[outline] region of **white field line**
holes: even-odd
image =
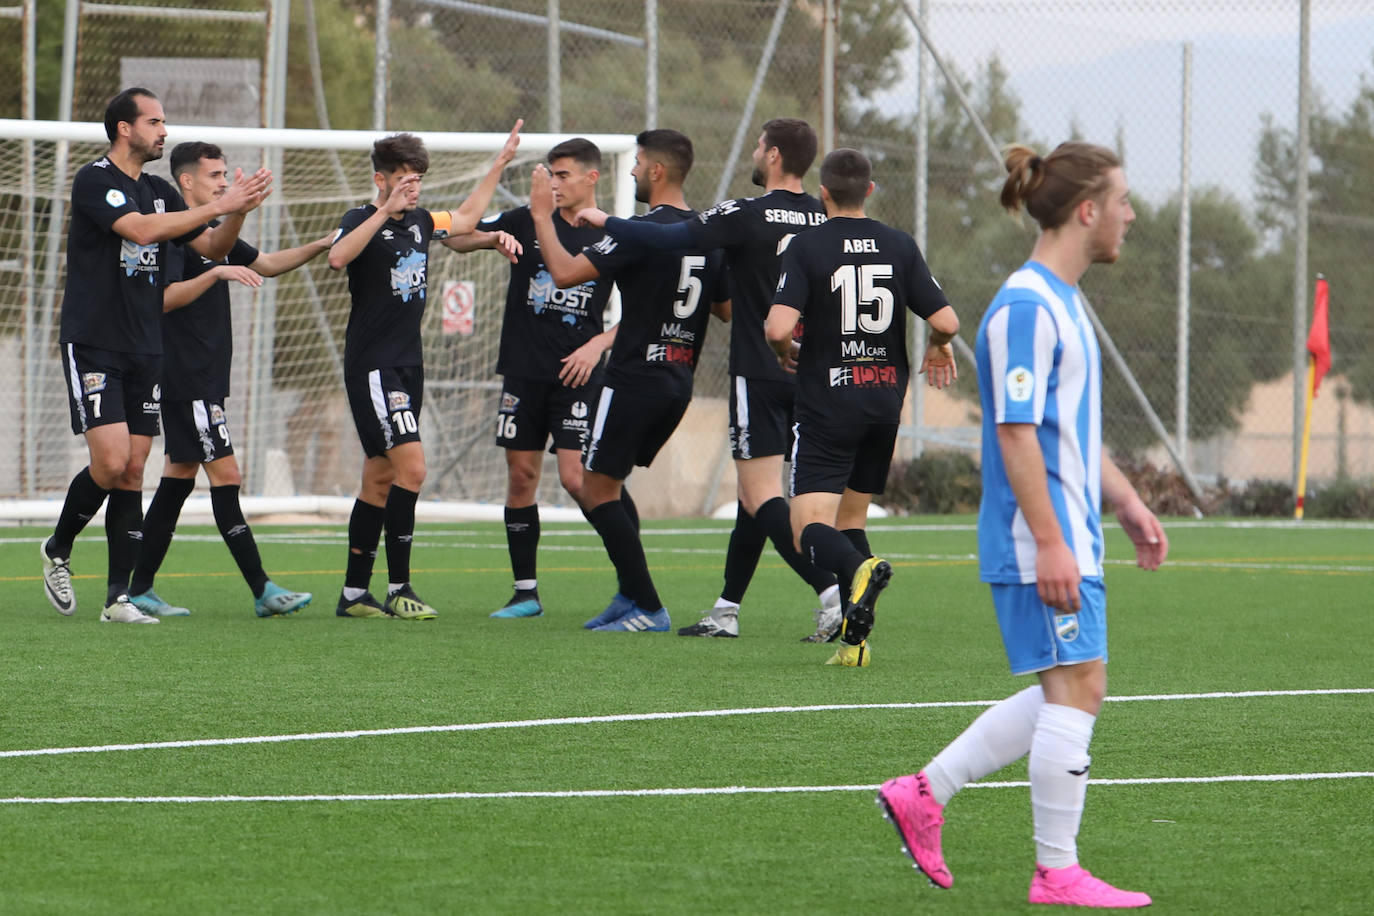
[[[263,803],[351,802],[528,799],[619,798],[833,793],[838,792],[875,792],[879,784],[860,785],[680,787],[614,790],[610,789],[529,791],[345,794],[175,796],[73,796],[0,798],[0,805],[134,804]],[[1088,780],[1092,787],[1179,784],[1257,783],[1368,779],[1374,778],[1372,771],[1282,774],[1237,774],[1190,777],[1152,777]],[[966,789],[1028,788],[1028,781],[971,782]]]
[[[904,709],[936,709],[992,706],[999,700],[968,700],[923,702],[762,707],[548,718],[273,735],[195,739],[119,744],[2,750],[0,758],[71,755],[75,754],[316,741],[415,734],[425,734],[635,722],[837,711]],[[1109,696],[1107,702],[1161,702],[1206,699],[1244,699],[1274,697],[1353,695],[1374,695],[1374,688],[1334,688],[1326,689],[1210,692],[1206,693]]]

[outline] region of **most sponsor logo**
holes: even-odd
[[[427,265],[427,255],[422,252],[411,251],[398,257],[396,265],[390,269],[390,281],[393,292],[400,296],[402,302],[408,302],[413,295],[423,300],[425,296]]]

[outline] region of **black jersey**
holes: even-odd
[[[808,194],[777,189],[755,198],[727,200],[700,215],[699,222],[692,224],[692,240],[703,249],[723,248],[729,269],[732,304],[732,322],[729,367],[730,374],[753,379],[793,380],[780,367],[764,335],[764,322],[771,306],[780,270],[781,258],[796,234],[826,221],[823,205]]]
[[[604,311],[613,286],[613,278],[604,273],[599,278],[565,289],[559,289],[548,271],[538,245],[534,222],[527,205],[482,219],[478,227],[485,231],[506,231],[520,242],[524,251],[511,267],[496,370],[500,375],[545,381],[557,381],[563,359],[603,330]],[[555,212],[553,222],[559,242],[568,252],[577,252],[603,238],[602,230],[591,227],[574,227]]]
[[[949,304],[911,236],[868,218],[837,218],[793,240],[785,254],[774,302],[800,310],[805,325],[798,365],[798,415],[824,422],[864,421],[898,422],[910,371],[906,340],[906,311],[927,318]]]
[[[230,370],[233,348],[229,281],[219,280],[194,301],[162,316],[163,365],[162,396],[163,401],[186,401],[204,399],[222,399],[230,394]],[[211,261],[188,247],[174,244],[168,247],[166,278],[168,284],[196,278],[220,263],[247,267],[259,258],[258,249],[239,238],[226,256],[218,262]]]
[[[344,370],[347,375],[379,369],[422,365],[421,322],[426,304],[428,250],[431,239],[447,238],[450,217],[446,211],[436,216],[420,207],[402,214],[401,219],[388,219],[347,268],[351,305],[345,340]],[[367,220],[378,208],[369,204],[349,210],[341,219],[335,242]]]
[[[624,245],[607,235],[582,252],[604,277],[613,274],[621,295],[622,315],[606,371],[606,385],[619,389],[644,384],[643,390],[669,397],[685,398],[691,395],[694,370],[707,333],[711,303],[729,298],[725,285],[724,261],[720,252],[697,249],[649,251]],[[696,211],[660,205],[636,220],[673,224],[696,218]]]
[[[162,353],[161,317],[167,242],[140,245],[122,237],[111,228],[116,220],[130,213],[152,214],[187,210],[180,196],[167,181],[144,171],[136,181],[125,174],[107,158],[102,158],[79,169],[72,184],[72,210],[67,245],[68,261],[65,291],[61,309],[60,342],[81,344],[118,352],[152,355]],[[205,231],[202,225],[172,241],[181,244],[189,242]]]

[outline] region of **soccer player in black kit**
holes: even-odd
[[[217,200],[189,210],[169,183],[142,170],[145,163],[161,158],[166,132],[163,107],[151,91],[134,86],[119,93],[108,104],[103,122],[111,145],[106,155],[79,170],[73,181],[66,284],[61,310],[60,339],[73,433],[85,436],[91,462],[72,480],[53,534],[40,546],[45,593],[58,612],[70,616],[76,609],[69,565],[73,541],[106,500],[106,530],[109,561],[103,621],[157,624],[158,618],[141,613],[128,599],[129,577],[137,556],[142,517],[141,491],[143,471],[158,424],[162,355],[161,318],[167,241],[175,241],[214,261],[226,255],[236,239],[244,217],[270,193],[271,173],[261,169],[244,180],[238,172],[233,186]],[[211,229],[205,224],[218,217],[223,221]]]
[[[579,504],[583,478],[581,456],[599,386],[601,356],[614,340],[615,329],[603,329],[603,315],[613,284],[607,275],[560,289],[543,261],[529,207],[525,205],[481,220],[478,232],[456,242],[459,251],[493,246],[502,232],[514,236],[522,251],[512,264],[495,371],[504,378],[496,419],[496,444],[504,450],[509,475],[504,515],[515,590],[507,604],[490,615],[497,618],[541,617],[544,610],[537,591],[537,546],[541,532],[537,495],[545,448],[551,436],[561,485]],[[574,223],[581,208],[595,205],[595,189],[603,162],[599,148],[583,137],[557,143],[546,156],[557,213],[552,217],[561,246],[574,252],[601,239],[603,232]]]
[[[471,232],[487,205],[506,165],[515,157],[522,121],[517,122],[487,175],[457,210],[432,212],[417,206],[421,181],[429,165],[429,155],[418,137],[403,133],[377,140],[372,155],[377,193],[373,202],[345,213],[329,253],[330,268],[347,270],[352,304],[345,339],[344,370],[346,393],[365,455],[361,488],[350,517],[348,560],[344,586],[335,615],[356,618],[389,617],[414,620],[433,619],[438,613],[416,594],[409,581],[415,507],[427,468],[419,432],[424,382],[420,326],[426,302],[428,251],[432,239],[449,246],[449,235]],[[379,603],[368,590],[381,529],[385,528],[389,585],[385,603]]]
[[[194,488],[196,473],[203,466],[210,483],[210,498],[216,525],[254,596],[254,610],[258,617],[293,614],[308,604],[312,595],[286,590],[269,579],[239,501],[241,476],[232,444],[225,404],[229,392],[233,343],[229,281],[257,288],[263,280],[295,269],[328,249],[333,234],[308,244],[276,252],[263,252],[239,238],[226,256],[215,262],[179,245],[169,245],[163,306],[162,331],[164,353],[161,407],[165,457],[163,475],[143,521],[143,536],[129,591],[131,601],[141,612],[159,617],[189,615],[188,609],[168,604],[152,588],[170,543],[181,509]],[[228,172],[223,150],[211,143],[191,142],[176,145],[169,158],[172,177],[189,207],[209,204],[226,192]]]
[[[873,625],[875,601],[891,577],[891,565],[870,553],[864,529],[870,497],[884,491],[910,371],[906,342],[906,311],[926,319],[932,332],[920,368],[930,385],[942,389],[957,377],[951,344],[960,324],[911,236],[864,216],[864,202],[873,189],[870,161],[855,149],[837,149],[826,156],[821,167],[821,193],[829,218],[824,225],[795,239],[788,249],[764,330],[783,367],[794,366],[798,380],[797,416],[790,485],[792,527],[802,552],[850,586],[838,648],[827,664],[858,667],[870,664],[866,639]],[[799,347],[793,336],[799,322],[805,322]]]
[[[816,132],[803,120],[780,118],[766,121],[753,154],[753,182],[766,190],[761,197],[723,201],[694,220],[667,226],[612,218],[595,209],[578,215],[618,240],[664,249],[723,249],[729,269],[733,317],[730,348],[730,439],[737,473],[739,504],[727,552],[722,595],[698,623],[677,631],[684,636],[737,636],[740,604],[757,566],[766,539],[819,596],[815,633],[806,640],[818,641],[831,637],[841,622],[840,590],[830,572],[817,568],[797,552],[781,487],[783,456],[789,454],[796,384],[780,367],[763,336],[763,325],[776,285],[782,254],[797,235],[826,220],[821,202],[802,191],[802,179],[817,154]]]
[[[696,249],[653,251],[621,245],[607,235],[575,255],[564,249],[557,236],[548,173],[537,168],[532,179],[530,203],[541,251],[554,281],[562,288],[613,274],[621,295],[622,315],[605,373],[583,461],[582,507],[600,536],[617,571],[618,593],[605,611],[583,624],[588,629],[662,633],[670,628],[670,618],[653,585],[635,519],[622,499],[624,481],[635,465],[648,466],[679,424],[691,399],[694,371],[712,313],[728,321],[730,307],[721,252]],[[697,214],[686,205],[682,186],[695,158],[690,139],[676,130],[658,129],[639,133],[633,174],[636,200],[649,204],[649,213],[634,219],[671,224],[694,219]]]

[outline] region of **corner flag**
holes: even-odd
[[[1315,397],[1322,379],[1331,367],[1331,356],[1328,320],[1328,282],[1319,275],[1316,281],[1313,318],[1306,346],[1315,364],[1315,370],[1312,393]]]
[[[1301,444],[1299,470],[1295,495],[1295,519],[1303,519],[1305,493],[1312,413],[1312,403],[1322,379],[1331,366],[1328,318],[1328,282],[1319,274],[1316,281],[1313,318],[1306,346],[1309,354],[1305,417]]]

